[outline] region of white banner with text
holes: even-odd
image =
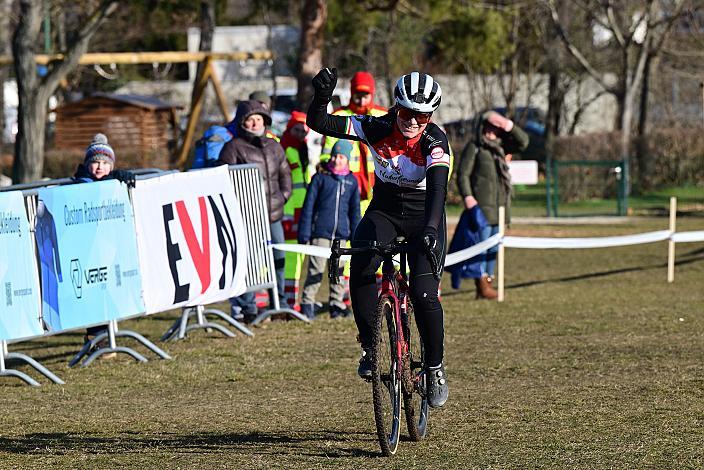
[[[145,301],[147,313],[154,313],[178,307],[201,305],[222,301],[245,292],[247,241],[242,217],[227,166],[184,173],[173,173],[151,179],[139,180],[132,192]]]

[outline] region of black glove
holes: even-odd
[[[131,188],[135,187],[136,180],[135,175],[133,172],[126,170],[114,170],[109,174],[112,178],[124,183]]]
[[[422,240],[425,252],[431,265],[432,273],[437,280],[440,280],[441,275],[443,268],[441,264],[442,256],[442,246],[438,239],[437,230],[431,227],[426,227],[423,232],[423,236]]]
[[[330,101],[337,83],[337,68],[322,68],[312,80],[312,85],[315,91],[316,97]]]

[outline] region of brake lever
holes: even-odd
[[[339,256],[340,240],[335,238],[332,243],[331,250],[331,256],[328,265],[328,276],[329,280],[332,285],[339,285],[339,266],[340,254]]]
[[[432,249],[426,247],[426,255],[431,265],[432,273],[435,279],[439,281],[441,278],[441,270],[440,261]]]

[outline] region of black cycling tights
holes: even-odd
[[[434,278],[430,264],[422,247],[421,237],[424,221],[422,212],[413,217],[393,214],[372,209],[373,203],[360,222],[355,232],[354,240],[375,240],[381,243],[389,243],[398,236],[405,236],[412,246],[407,258],[410,271],[410,293],[420,334],[425,348],[426,365],[435,366],[442,362],[444,333],[443,312],[438,296],[439,281]],[[378,293],[375,274],[383,260],[380,256],[368,253],[353,255],[351,261],[350,286],[352,305],[362,347],[369,348],[373,346],[373,328],[378,297]],[[445,229],[444,222],[439,229],[438,238],[445,246]]]

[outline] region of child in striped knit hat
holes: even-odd
[[[86,151],[83,163],[78,165],[76,172],[73,177],[74,182],[79,183],[85,183],[115,179],[133,187],[135,183],[135,177],[133,173],[127,170],[114,170],[115,158],[115,153],[104,134],[98,133],[93,138]],[[87,344],[97,336],[106,331],[106,327],[102,325],[88,328],[84,337],[84,340]],[[105,345],[105,341],[101,341],[100,344],[95,344],[90,351],[94,350]],[[116,353],[109,353],[102,356],[107,359],[115,357]]]
[[[114,170],[115,160],[115,154],[113,148],[109,145],[107,137],[103,133],[98,133],[93,138],[86,150],[85,158],[83,163],[79,165],[73,179],[77,182],[88,182],[111,179],[116,179],[129,185],[134,186],[134,173],[124,170]]]

